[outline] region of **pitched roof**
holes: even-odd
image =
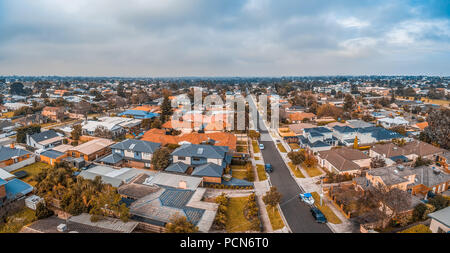
[[[344,152],[336,152],[336,148],[335,150],[319,151],[319,155],[322,159],[326,160],[331,164],[338,170],[340,171],[344,171],[357,170],[361,168],[358,164],[355,163],[351,160],[345,158],[342,154],[346,153]]]
[[[183,145],[179,147],[172,152],[172,155],[176,156],[193,157],[193,156],[198,157],[209,158],[224,159],[228,150],[228,147],[220,146],[205,145],[189,144],[183,144]]]
[[[189,167],[188,165],[182,162],[177,162],[172,164],[165,169],[165,171],[169,172],[184,173],[186,172]]]
[[[57,159],[57,158],[62,156],[66,153],[63,153],[58,151],[52,150],[48,150],[43,152],[39,155],[46,157],[52,158],[53,159]]]
[[[440,210],[432,213],[428,214],[429,217],[438,221],[448,227],[450,227],[450,207],[446,207],[446,208]]]
[[[403,147],[407,152],[415,154],[419,156],[426,156],[434,154],[441,153],[445,152],[445,150],[434,146],[430,144],[420,141],[413,141],[405,144]]]
[[[28,151],[23,149],[16,148],[12,149],[9,147],[0,146],[0,161],[3,161],[11,159],[12,157],[19,156],[17,157],[23,156],[29,154],[31,154],[32,153]]]
[[[308,118],[310,119],[315,117],[316,115],[313,113],[297,112],[295,113],[289,114],[288,116],[291,121],[301,121],[306,118]]]
[[[196,176],[200,176],[205,177],[203,176],[210,177],[221,177],[223,173],[223,167],[218,165],[214,163],[206,163],[195,168],[191,175]]]
[[[115,143],[111,140],[102,138],[97,138],[92,140],[75,147],[69,150],[72,150],[80,152],[86,155],[90,155],[111,145]]]
[[[152,142],[143,140],[127,139],[123,141],[112,145],[111,147],[112,149],[129,150],[148,153],[153,153],[158,149],[160,148],[161,144],[159,143]]]
[[[101,162],[109,164],[115,164],[119,162],[123,159],[123,156],[114,152],[113,153],[106,156],[100,159],[99,162]]]
[[[53,130],[50,130],[39,133],[36,133],[30,136],[34,141],[38,143],[41,142],[45,140],[51,139],[60,136]]]

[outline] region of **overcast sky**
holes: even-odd
[[[295,75],[384,75],[450,75],[450,0],[434,1],[315,0],[115,0],[0,0],[0,75],[71,75],[94,76],[144,76],[148,77],[183,76],[272,76]]]

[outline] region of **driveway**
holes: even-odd
[[[261,152],[266,163],[270,163],[274,170],[270,175],[270,180],[273,186],[275,186],[282,195],[280,206],[285,217],[292,232],[297,233],[330,233],[332,232],[326,224],[321,224],[317,223],[311,214],[309,206],[301,202],[297,197],[299,193],[303,192],[299,187],[295,180],[291,176],[289,170],[277,149],[258,113],[258,119],[254,121],[259,126],[257,126],[261,134],[260,143],[264,144],[265,148]],[[249,105],[255,109],[256,107],[252,99],[249,99]]]

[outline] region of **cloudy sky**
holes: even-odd
[[[339,0],[124,0],[0,0],[0,75],[72,75],[95,76],[145,76],[152,77],[175,76],[257,76],[318,75],[401,74],[450,75],[450,0],[413,1]]]

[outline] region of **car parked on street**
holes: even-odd
[[[312,195],[310,194],[312,193],[305,193],[303,194],[299,194],[299,198],[304,202],[309,205],[313,205],[314,203],[314,199]]]
[[[265,164],[265,170],[268,174],[269,173],[273,172],[273,168],[272,168],[271,164]]]
[[[311,212],[313,216],[318,223],[327,223],[327,219],[326,218],[321,211],[317,208],[316,207],[312,207],[311,210]]]
[[[264,150],[264,144],[259,144],[259,146],[260,150]]]

